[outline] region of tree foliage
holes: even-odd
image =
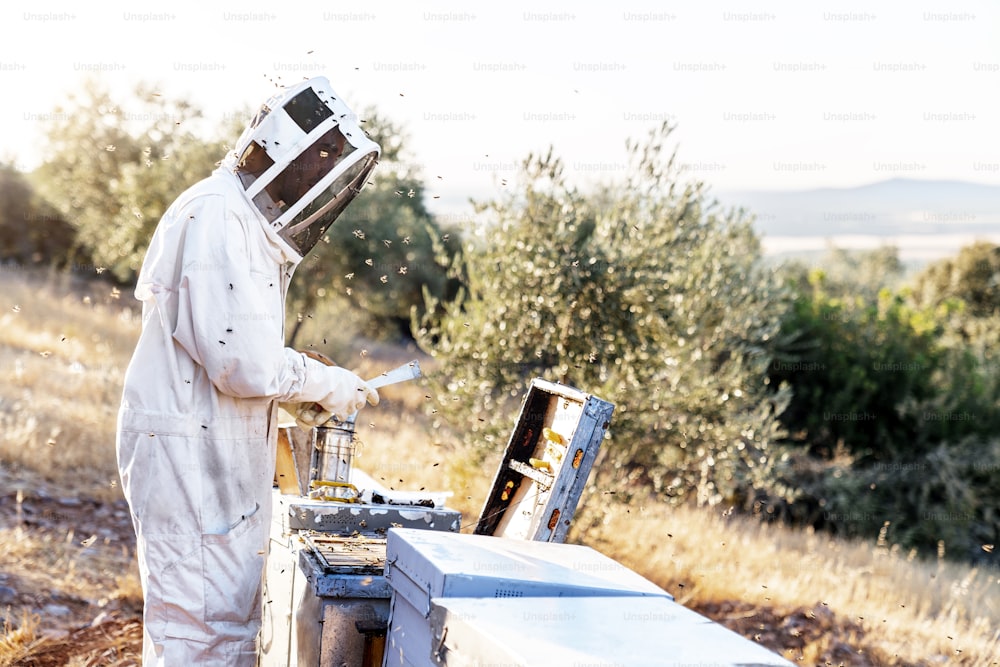
[[[14,262],[20,265],[40,265],[64,267],[74,261],[76,248],[74,231],[47,202],[38,195],[27,177],[11,165],[0,164],[0,262]]]
[[[943,359],[937,341],[939,330],[927,313],[910,308],[902,296],[885,289],[866,299],[858,291],[830,285],[822,269],[810,271],[806,284],[797,294],[793,309],[783,322],[786,343],[769,371],[772,380],[790,383],[794,394],[783,418],[796,440],[806,443],[811,453],[829,457],[840,447],[846,447],[857,459],[867,462],[890,460],[914,447],[913,439],[921,427],[913,408],[932,396],[934,389],[930,381]]]
[[[134,280],[153,229],[166,208],[184,189],[208,175],[223,153],[222,145],[203,141],[193,129],[201,111],[186,101],[167,99],[145,84],[137,87],[127,104],[119,104],[102,84],[90,79],[79,93],[73,93],[55,109],[46,132],[45,160],[34,176],[40,190],[76,230],[77,239],[99,266],[106,267],[121,282]]]
[[[586,390],[616,404],[604,473],[615,478],[620,491],[639,481],[668,498],[695,498],[702,503],[745,502],[788,490],[768,486],[781,459],[776,442],[781,434],[778,418],[789,396],[767,378],[772,340],[777,333],[784,297],[771,275],[762,268],[758,242],[744,213],[719,210],[699,183],[680,184],[674,157],[664,149],[672,128],[664,126],[643,143],[629,142],[630,169],[626,183],[609,185],[596,193],[583,194],[566,182],[561,161],[551,154],[528,157],[515,192],[480,206],[493,220],[480,243],[467,243],[463,254],[467,283],[459,298],[445,306],[445,316],[424,328],[420,340],[440,361],[445,373],[439,380],[439,407],[485,448],[499,447],[498,436],[509,428],[510,403],[536,375]]]
[[[970,315],[977,317],[1000,315],[1000,246],[986,241],[979,241],[961,249],[956,257],[943,259],[930,265],[916,277],[914,290],[919,301],[928,305],[936,306],[949,299],[958,299],[966,304]]]
[[[890,256],[859,255],[844,263],[844,253],[833,254],[826,269],[793,270],[789,280],[796,293],[794,306],[783,321],[783,344],[771,371],[772,380],[790,383],[794,394],[783,418],[793,442],[790,482],[801,490],[793,505],[781,507],[782,514],[799,522],[854,536],[876,537],[881,534],[888,540],[932,554],[941,546],[964,558],[990,558],[981,548],[1000,537],[1000,515],[996,510],[1000,489],[995,472],[1000,469],[1000,400],[1000,368],[996,357],[1000,344],[1000,318],[983,308],[970,307],[961,295],[983,296],[977,289],[954,289],[966,281],[944,281],[952,290],[928,291],[928,278],[943,275],[937,267],[983,266],[967,259],[980,253],[982,249],[963,249],[956,260],[946,260],[926,269],[915,281],[923,290],[902,284],[893,290],[885,285],[892,271],[858,272],[847,267],[896,265]],[[982,273],[970,272],[979,278],[968,283],[982,284]],[[949,268],[947,275],[969,275]]]

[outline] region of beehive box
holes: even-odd
[[[330,502],[283,494],[277,488],[272,491],[274,508],[265,577],[266,592],[260,646],[259,667],[292,667],[298,665],[337,664],[361,664],[360,656],[374,636],[360,632],[356,624],[367,623],[373,633],[380,624],[384,639],[391,590],[383,575],[385,532],[394,525],[434,531],[459,531],[461,513],[444,507]],[[373,542],[382,542],[382,557],[375,562],[353,557],[358,553],[345,554],[346,560],[339,568],[329,555],[343,546]],[[398,492],[393,498],[400,501]]]
[[[602,441],[609,426],[614,406],[603,400],[573,388],[535,378],[523,400],[519,415],[475,529],[476,534],[549,542],[563,542]]]
[[[469,667],[487,665],[504,665],[524,667],[579,667],[583,665],[627,665],[631,667],[665,667],[689,665],[711,665],[717,667],[792,667],[792,663],[754,642],[669,599],[661,597],[596,598],[514,598],[506,599],[464,598],[439,598],[432,600],[429,620],[432,636],[431,664],[435,667]]]
[[[366,665],[366,657],[377,655],[380,661],[388,619],[391,590],[383,575],[384,571],[386,540],[382,538],[357,535],[348,537],[314,533],[305,537],[305,548],[299,552],[299,567],[304,579],[296,613],[296,637],[297,665]]]
[[[672,599],[669,593],[642,576],[590,547],[457,533],[392,528],[387,536],[385,577],[392,589],[384,667],[429,664],[432,647],[432,634],[429,621],[432,598],[477,597],[492,601],[504,598],[599,597],[660,597]]]

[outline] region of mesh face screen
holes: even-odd
[[[375,155],[369,155],[349,168],[295,217],[279,234],[303,257],[310,252],[337,218],[358,193],[376,164]]]
[[[286,208],[295,205],[307,192],[308,188],[322,180],[342,162],[349,157],[355,149],[353,145],[347,143],[339,128],[334,127],[290,162],[276,179],[285,184],[291,184],[280,192],[281,200]]]
[[[326,104],[321,101],[313,89],[310,87],[305,89],[286,103],[284,109],[289,116],[304,132],[308,133],[325,119],[333,115],[333,113]]]

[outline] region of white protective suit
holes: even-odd
[[[275,130],[287,117],[262,124],[261,117],[280,114],[279,106],[307,86],[327,97],[328,83],[323,78],[300,84],[271,99],[218,170],[182,194],[163,216],[150,243],[135,292],[143,307],[143,329],[126,375],[118,425],[117,451],[123,490],[133,516],[144,597],[144,666],[254,665],[261,610],[261,584],[269,528],[276,447],[277,403],[318,403],[329,412],[346,417],[368,402],[377,403],[377,393],[353,373],[320,363],[284,345],[284,300],[291,273],[308,250],[281,233],[299,210],[270,221],[255,204],[236,168],[242,151],[255,141],[258,149],[279,130],[287,142],[281,150],[294,152],[287,128]],[[354,123],[333,118],[344,131],[358,134],[350,148],[355,164],[349,192],[336,203],[332,218],[341,212],[374,165],[378,149]],[[314,137],[329,130],[306,122],[301,135]],[[268,155],[277,163],[291,159],[276,152]]]

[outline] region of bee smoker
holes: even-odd
[[[343,422],[333,418],[321,425],[314,427],[311,434],[310,494],[329,500],[352,502],[357,498],[358,492],[351,482],[351,471],[356,446],[355,433],[355,414]]]
[[[311,441],[309,496],[318,499],[345,502],[360,502],[360,492],[351,482],[351,470],[356,446],[355,431],[356,413],[342,421],[334,417],[322,424],[312,428]],[[368,386],[377,389],[388,385],[419,378],[421,374],[419,363],[415,360],[368,380]]]

